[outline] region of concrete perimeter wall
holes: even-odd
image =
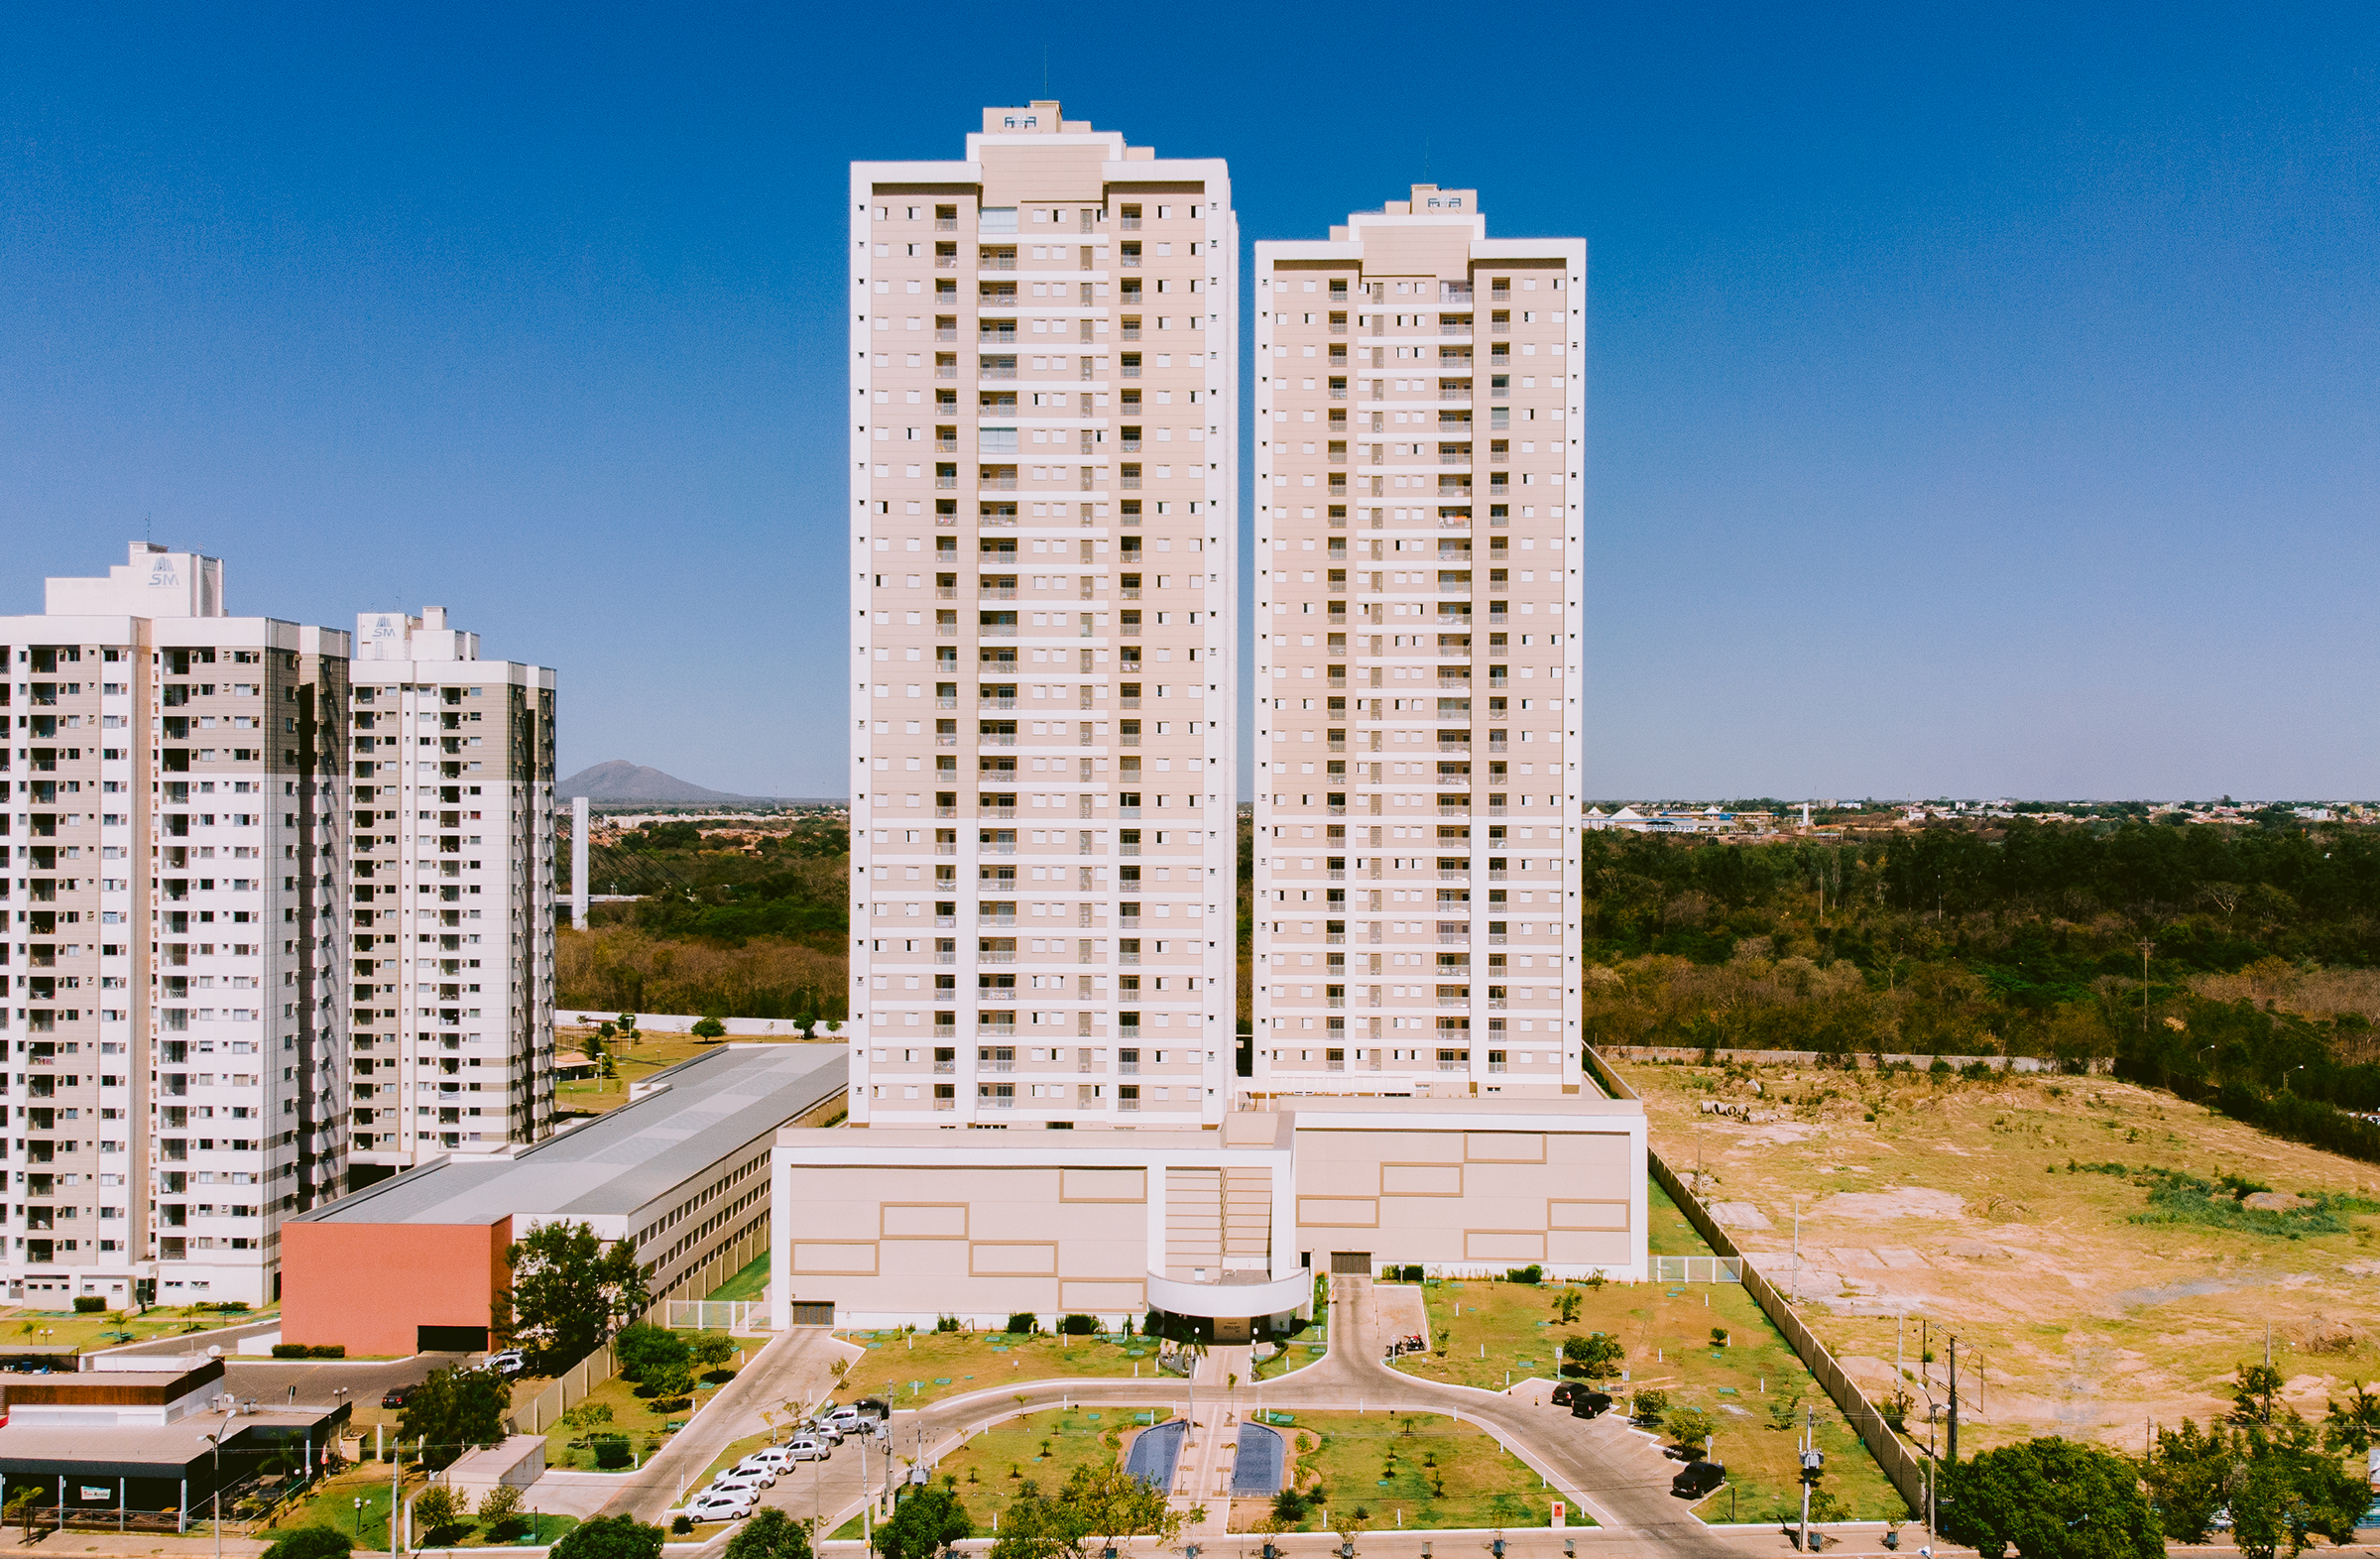
[[[1802,1320],[1788,1300],[1747,1261],[1741,1263],[1744,1286],[1845,1417],[1914,1513],[1925,1508],[1925,1471],[1921,1459],[1909,1448]],[[1685,1213],[1698,1232],[1719,1256],[1741,1259],[1742,1253],[1678,1176],[1647,1145],[1650,1175]],[[1588,1064],[1604,1087],[1616,1098],[1639,1098],[1592,1046],[1587,1049]]]

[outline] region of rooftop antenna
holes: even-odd
[[[1048,50],[1045,43],[1043,51],[1043,90],[1046,98],[1049,88]]]

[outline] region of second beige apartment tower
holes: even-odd
[[[1325,241],[1258,243],[1255,256],[1255,585],[1254,1094],[1356,1092],[1437,1096],[1577,1094],[1581,1084],[1577,903],[1585,241],[1489,238],[1475,191],[1416,184],[1409,198],[1352,216]]]
[[[1236,222],[1223,161],[1162,159],[1042,102],[987,110],[961,161],[854,164],[850,196],[853,585],[853,1123],[1030,1128],[1210,1125],[1221,1120],[1233,1092],[1235,940]]]

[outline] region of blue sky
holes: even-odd
[[[1480,187],[1491,232],[1585,234],[1591,243],[1587,788],[1596,795],[2373,795],[2380,741],[2372,714],[2380,496],[2380,20],[2366,7],[1238,8],[1209,39],[1194,17],[1059,4],[956,10],[446,7],[16,8],[0,80],[0,611],[37,610],[42,574],[96,572],[141,534],[226,556],[234,609],[347,625],[356,610],[444,603],[497,654],[562,668],[564,768],[625,756],[724,789],[838,793],[843,782],[842,189],[852,158],[955,157],[979,106],[1044,95],[1162,154],[1229,157],[1245,240],[1308,236],[1422,180]]]

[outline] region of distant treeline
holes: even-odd
[[[2380,839],[2357,827],[2190,828],[2129,822],[2097,830],[2018,820],[1993,834],[1944,827],[1873,842],[1739,845],[1682,837],[1598,833],[1585,838],[1583,1022],[1589,1041],[1815,1051],[2013,1054],[2112,1062],[2128,1076],[2185,1093],[2283,1135],[2366,1156],[2380,1132],[2340,1111],[2380,1111]]]

